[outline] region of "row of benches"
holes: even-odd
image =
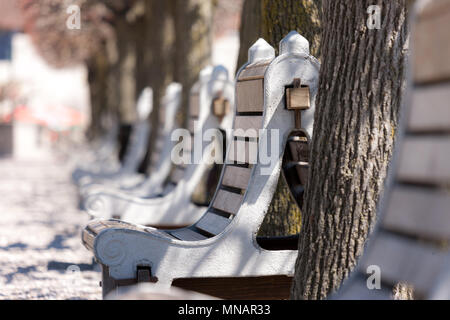
[[[221,67],[204,70],[192,91],[189,106],[189,120],[198,120],[198,127],[189,126],[192,134],[211,128],[230,128],[230,116],[223,116],[227,106],[233,118],[232,135],[227,137],[228,147],[225,161],[215,194],[207,207],[191,203],[192,190],[209,167],[204,164],[171,165],[167,178],[149,193],[136,196],[134,187],[127,190],[119,184],[114,189],[90,185],[82,193],[87,211],[96,218],[83,230],[82,241],[91,250],[102,267],[103,294],[120,291],[123,287],[142,282],[156,282],[163,287],[173,286],[192,290],[222,298],[245,299],[251,298],[282,299],[288,297],[297,255],[297,237],[257,237],[257,233],[272,199],[280,175],[284,175],[297,202],[301,208],[303,192],[308,179],[309,143],[311,139],[319,73],[319,63],[309,52],[307,40],[292,31],[280,43],[280,53],[277,58],[272,47],[260,38],[249,50],[249,61],[239,70],[234,85]],[[439,10],[442,0],[421,12],[414,33],[414,81],[405,100],[394,159],[390,168],[386,192],[379,210],[380,220],[356,269],[332,299],[392,299],[392,289],[399,281],[413,284],[416,298],[449,298],[448,272],[449,268],[448,242],[450,196],[448,187],[450,180],[450,110],[446,99],[450,94],[448,61],[427,60],[423,52],[449,52],[439,37],[426,30],[445,30],[450,20],[449,11]],[[278,146],[274,151],[276,161],[270,165],[249,161],[253,145],[260,154],[269,141]],[[382,287],[374,290],[367,283],[370,266],[379,267]],[[159,151],[157,160],[170,165],[170,157],[165,151],[172,149],[173,143],[159,144],[159,136],[155,146]],[[279,136],[260,134],[278,129]],[[258,136],[251,135],[249,128],[260,132]],[[240,145],[245,147],[233,153]]]
[[[83,232],[83,242],[88,249],[92,250],[103,269],[103,291],[105,295],[116,288],[143,281],[158,281],[158,283],[192,289],[224,298],[287,298],[297,255],[296,238],[256,238],[257,232],[271,201],[280,173],[294,171],[296,176],[291,176],[294,191],[300,198],[306,181],[308,158],[307,146],[312,133],[315,96],[317,92],[319,62],[309,54],[309,42],[296,32],[291,32],[280,42],[280,55],[275,58],[275,50],[261,38],[249,49],[249,61],[238,73],[234,86],[223,67],[203,70],[200,79],[191,92],[189,108],[189,122],[196,120],[196,126],[187,126],[193,136],[210,128],[232,129],[227,138],[228,152],[216,192],[209,206],[199,206],[191,202],[192,192],[208,167],[205,161],[195,164],[173,165],[160,194],[150,194],[145,198],[135,196],[122,190],[112,190],[85,184],[80,187],[86,209],[91,215],[103,218],[121,218],[93,220]],[[271,158],[276,161],[265,165],[249,162],[250,151],[260,151],[261,145],[271,145]],[[254,133],[270,132],[275,129],[278,134],[254,136]],[[206,147],[203,156],[212,156]],[[229,109],[228,115],[224,116],[225,109]],[[164,160],[170,164],[170,156]]]

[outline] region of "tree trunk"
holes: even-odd
[[[108,62],[104,51],[99,51],[93,56],[87,64],[88,74],[88,81],[90,97],[91,113],[91,122],[87,134],[88,138],[91,140],[96,138],[103,134],[103,130],[101,120],[102,116],[106,113],[107,107],[107,84]]]
[[[273,46],[278,54],[278,43],[289,31],[296,30],[310,42],[310,52],[314,57],[319,57],[320,34],[321,32],[320,22],[321,0],[280,0],[276,1],[268,0],[262,0],[262,11],[261,15],[262,29],[262,37]]]
[[[128,22],[125,14],[122,16],[117,17],[116,27],[118,60],[115,67],[116,81],[116,89],[118,93],[118,104],[119,118],[122,124],[131,124],[135,122],[137,118],[136,107],[136,80],[135,76],[136,58],[136,43],[133,34],[133,25]]]
[[[212,21],[214,8],[213,1],[207,0],[172,0],[172,12],[174,17],[175,29],[175,64],[174,80],[182,84],[182,98],[180,111],[177,117],[178,123],[187,125],[187,121],[189,98],[189,94],[192,86],[198,80],[200,71],[205,67],[211,63],[212,49]],[[211,199],[211,190],[215,190],[215,186],[218,181],[218,173],[220,165],[211,166],[212,171],[207,171],[202,178],[197,186],[192,198],[192,202],[203,205],[208,204]]]
[[[320,5],[320,1],[316,0],[284,0],[280,1],[260,0],[245,0],[242,14],[240,48],[238,68],[247,60],[248,48],[260,37],[264,37],[277,51],[280,40],[292,30],[296,30],[310,41],[312,53],[318,54],[318,46],[320,35],[319,13]],[[264,236],[278,236],[295,234],[299,232],[301,227],[301,213],[299,208],[295,201],[292,197],[285,179],[281,177],[278,183],[277,188],[263,223],[259,231],[259,235]]]
[[[316,102],[315,124],[310,163],[309,182],[306,191],[303,213],[303,226],[300,235],[298,256],[292,294],[293,299],[321,299],[337,288],[355,265],[376,218],[376,206],[382,190],[389,160],[391,156],[403,88],[408,36],[406,0],[355,1],[328,0],[323,2],[323,29],[322,44],[323,52],[318,95]],[[381,6],[381,29],[369,30],[366,24],[368,18],[367,9],[373,3]]]
[[[172,0],[175,26],[175,80],[183,85],[182,100],[182,111],[179,120],[184,124],[188,110],[189,93],[192,86],[198,79],[199,73],[202,69],[211,63],[212,47],[212,29],[213,3],[209,0]]]
[[[262,35],[262,24],[261,20],[262,0],[245,0],[243,5],[241,17],[240,36],[240,46],[238,58],[237,68],[240,68],[243,64],[247,62],[248,58],[248,50]]]
[[[173,53],[174,31],[173,18],[171,15],[170,4],[168,1],[152,0],[145,0],[145,7],[146,31],[145,35],[146,49],[147,54],[145,65],[148,66],[148,85],[153,89],[153,111],[148,120],[151,124],[151,130],[146,154],[139,168],[139,172],[147,173],[151,157],[152,145],[156,138],[158,127],[158,117],[162,96],[164,95],[166,86],[173,80]]]

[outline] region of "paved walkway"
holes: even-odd
[[[98,267],[92,263],[92,254],[81,245],[80,236],[82,228],[89,220],[88,216],[77,209],[76,190],[70,181],[70,168],[63,159],[57,159],[34,161],[16,161],[9,159],[0,159],[0,299],[101,299],[101,289],[98,285],[101,277]]]

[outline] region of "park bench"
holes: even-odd
[[[379,210],[378,223],[354,272],[332,299],[393,299],[393,287],[400,282],[413,287],[413,298],[450,299],[449,263],[450,217],[450,62],[450,52],[448,31],[450,27],[450,5],[448,1],[433,1],[418,14],[412,33],[412,79],[403,110],[403,115],[396,144],[396,150],[388,176],[388,182]],[[379,271],[380,286],[374,289],[371,275],[377,276],[374,269]]]
[[[147,119],[149,114],[152,110],[152,105],[151,101],[152,93],[151,89],[142,90],[137,106],[137,110],[138,118],[137,122],[133,125],[131,134],[122,163],[119,168],[110,168],[107,164],[99,168],[94,168],[94,170],[75,170],[72,175],[74,182],[79,186],[89,183],[93,181],[117,179],[124,176],[136,172],[139,165],[144,157],[150,128]]]
[[[169,174],[171,166],[169,161],[158,161],[157,157],[153,157],[149,165],[148,171],[150,174],[147,178],[144,174],[134,173],[117,179],[83,185],[80,189],[81,200],[83,203],[89,195],[105,191],[118,192],[125,192],[137,196],[145,196],[161,192],[162,185]],[[155,141],[157,141],[151,146],[155,148],[154,153],[161,156],[161,160],[169,159],[172,147],[171,134],[176,126],[176,115],[181,104],[181,85],[177,83],[171,83],[167,88],[164,96],[161,102],[162,107],[159,111],[158,118],[159,124]]]
[[[89,196],[86,200],[85,207],[90,215],[100,218],[116,218],[139,224],[163,227],[184,226],[191,224],[197,220],[205,210],[204,205],[193,203],[192,196],[198,184],[211,168],[210,163],[213,159],[211,149],[213,147],[222,154],[221,145],[217,146],[217,142],[222,143],[222,137],[217,137],[210,143],[197,142],[197,147],[204,156],[198,162],[173,164],[171,173],[166,183],[164,192],[159,196],[154,195],[150,198],[143,198],[116,192],[103,192]],[[231,128],[232,117],[231,106],[234,106],[234,85],[228,78],[228,72],[223,66],[216,66],[213,70],[209,66],[201,72],[200,81],[193,86],[190,97],[188,127],[190,134],[191,142],[183,141],[179,144],[185,150],[179,150],[193,157],[195,153],[192,140],[199,139],[210,129],[217,129],[226,130]],[[171,153],[166,158],[161,160],[171,163]]]
[[[309,42],[296,32],[290,32],[280,43],[280,55],[274,59],[274,49],[261,38],[249,50],[249,61],[242,67],[237,76],[233,139],[229,145],[219,185],[212,202],[201,218],[188,228],[165,230],[137,225],[117,220],[95,220],[85,227],[82,236],[83,244],[94,253],[96,259],[102,266],[102,289],[104,295],[120,287],[140,282],[157,282],[162,285],[179,287],[223,298],[246,299],[264,298],[271,299],[288,298],[297,254],[297,238],[257,238],[257,233],[272,200],[283,164],[283,158],[289,158],[288,170],[297,167],[301,168],[298,180],[304,181],[304,169],[308,167],[305,157],[305,150],[312,134],[312,126],[320,65],[315,58],[309,55]],[[261,153],[269,141],[273,162],[264,165],[261,161],[249,162],[254,152]],[[302,186],[293,186],[299,193]],[[243,152],[234,152],[243,147]],[[290,98],[286,101],[286,90]]]

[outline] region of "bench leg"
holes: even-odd
[[[152,276],[151,268],[147,266],[138,266],[137,269],[136,278],[131,279],[127,279],[117,280],[111,277],[109,273],[109,269],[106,265],[101,265],[102,269],[102,295],[104,299],[109,293],[113,292],[118,293],[119,287],[123,287],[135,285],[135,284],[145,282],[150,282],[155,283],[159,280],[157,278]]]
[[[110,293],[116,290],[117,290],[117,285],[115,279],[111,278],[109,274],[109,269],[106,265],[102,265],[102,280],[101,284],[102,288],[102,295],[103,299]]]

